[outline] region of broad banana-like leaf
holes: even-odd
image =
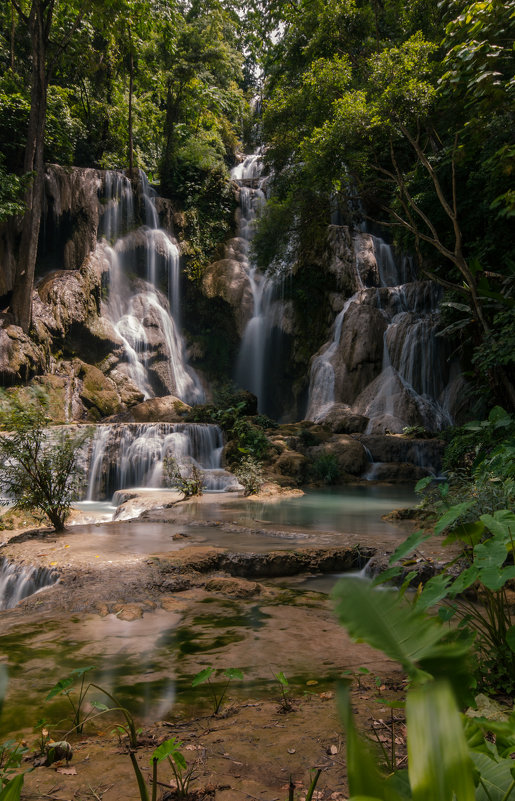
[[[349,790],[352,800],[363,799],[378,799],[382,801],[403,801],[402,797],[393,789],[385,783],[385,777],[378,771],[375,759],[369,749],[357,734],[351,706],[349,686],[342,683],[338,689],[338,706],[345,730],[346,735],[347,767]]]
[[[428,533],[423,530],[419,530],[410,535],[395,551],[391,556],[389,560],[389,565],[392,565],[399,560],[411,553],[419,547],[419,545],[428,539],[432,536],[432,532]]]
[[[431,682],[409,692],[406,703],[408,742],[408,771],[414,801],[475,801],[475,790],[473,778],[473,768],[466,741],[459,712],[450,685],[445,682]]]
[[[433,606],[447,596],[449,584],[451,583],[451,577],[444,574],[440,573],[429,580],[425,585],[420,595],[416,601],[416,609],[425,610]]]
[[[427,672],[436,677],[447,677],[449,669],[462,677],[468,674],[468,655],[470,641],[448,641],[448,631],[437,618],[430,617],[425,613],[402,601],[396,591],[374,589],[358,579],[346,578],[338,582],[333,591],[333,596],[336,601],[336,611],[341,623],[346,627],[350,635],[357,640],[366,642],[400,663],[412,679],[427,678]],[[439,662],[444,666],[440,671]]]
[[[480,775],[479,784],[476,791],[476,801],[513,801],[515,798],[515,786],[513,786],[513,776],[512,772],[514,764],[512,759],[501,759],[497,760],[489,756],[484,753],[472,752],[471,757]],[[508,794],[510,787],[512,787],[512,792]]]
[[[434,534],[438,535],[462,516],[469,509],[473,506],[473,501],[464,502],[450,507],[437,522],[434,528]]]

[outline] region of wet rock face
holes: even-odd
[[[161,422],[168,423],[184,422],[184,417],[192,408],[173,395],[161,397],[149,399],[132,406],[129,411],[120,416],[120,422],[153,423]],[[116,422],[116,420],[110,418],[109,422]]]
[[[381,311],[371,306],[357,304],[352,304],[344,318],[340,340],[333,364],[335,375],[335,395],[344,403],[352,403],[363,387],[368,385],[381,371],[383,356],[383,336],[388,325]]]
[[[239,239],[232,239],[228,244],[226,249],[227,257],[208,266],[202,280],[202,290],[208,298],[220,297],[230,306],[238,333],[241,338],[247,323],[252,315],[253,303],[249,279],[244,269],[245,259],[245,253]]]
[[[0,320],[0,383],[4,385],[10,385],[28,381],[35,374],[44,370],[47,363],[47,355],[44,349],[36,344],[22,329],[9,323],[6,319],[3,326]]]
[[[347,296],[351,296],[359,289],[360,285],[371,286],[380,286],[379,275],[372,235],[360,232],[352,233],[347,226],[330,225],[328,229],[327,246],[327,258],[326,269],[336,277],[339,286]]]

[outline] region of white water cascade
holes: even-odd
[[[121,173],[107,171],[105,179],[105,210],[101,218],[99,234],[104,239],[104,251],[108,262],[109,292],[105,315],[112,324],[122,344],[126,372],[147,399],[157,394],[173,394],[189,404],[202,402],[204,395],[198,376],[186,362],[184,345],[179,326],[180,302],[179,283],[180,267],[179,250],[176,241],[159,227],[159,219],[155,203],[156,194],[143,172],[139,173],[145,225],[135,229],[135,197],[131,181]],[[167,297],[160,289],[161,284],[166,287]]]
[[[409,257],[396,258],[392,247],[379,237],[371,236],[377,267],[375,285],[363,287],[358,264],[356,270],[357,292],[347,300],[334,321],[331,340],[313,358],[311,366],[307,418],[316,421],[323,420],[336,403],[343,403],[349,411],[369,418],[367,433],[393,432],[400,433],[405,426],[418,424],[436,432],[453,422],[446,405],[446,388],[450,379],[450,371],[445,359],[444,344],[436,335],[438,331],[440,290],[433,282],[415,280],[412,261]],[[362,348],[368,356],[361,356],[361,365],[355,354],[367,337],[376,337],[376,347],[383,356],[374,362],[370,355],[375,348]]]
[[[194,464],[202,470],[204,488],[208,491],[222,491],[238,484],[234,476],[222,469],[221,462],[223,447],[223,436],[219,426],[206,424],[177,424],[157,423],[153,424],[105,424],[97,427],[91,448],[88,476],[87,500],[100,500],[111,497],[117,490],[140,487],[160,488],[164,486],[163,469],[165,457],[173,457],[181,468]]]
[[[59,575],[56,571],[49,568],[16,565],[1,557],[0,562],[0,610],[10,609],[17,605],[20,601],[44,588],[54,584],[59,580]]]
[[[257,218],[266,200],[265,191],[266,178],[262,176],[263,168],[261,153],[246,156],[242,162],[233,168],[230,177],[240,185],[240,219],[238,229],[238,235],[245,243],[246,260],[244,268],[248,278],[252,295],[253,307],[252,316],[245,327],[236,365],[235,376],[236,383],[254,394],[258,400],[258,409],[260,413],[270,413],[270,404],[268,386],[271,376],[270,362],[272,358],[271,352],[281,329],[282,301],[284,282],[284,273],[262,274],[248,255],[254,233]]]

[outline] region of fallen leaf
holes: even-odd
[[[296,749],[294,748],[288,748],[288,753],[290,754],[294,754],[296,751]]]
[[[77,771],[75,767],[74,766],[66,767],[62,766],[64,767],[58,767],[56,770],[57,773],[65,775],[77,775]]]
[[[307,687],[308,686],[313,686],[318,684],[318,681],[314,680],[310,680],[306,682]]]
[[[52,561],[51,563],[50,561],[50,566],[54,566],[58,564],[57,563],[56,561]]]

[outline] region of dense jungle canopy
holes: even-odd
[[[0,9],[0,220],[19,219],[19,246],[15,289],[1,303],[25,331],[30,327],[30,303],[41,213],[44,162],[109,169],[143,169],[184,214],[185,262],[189,277],[197,279],[231,229],[234,208],[229,173],[237,152],[262,144],[271,173],[270,199],[261,218],[253,248],[262,268],[288,263],[295,269],[308,269],[332,211],[345,221],[382,226],[402,248],[416,254],[422,272],[444,285],[445,333],[460,353],[485,403],[496,401],[515,407],[515,393],[510,376],[515,357],[513,227],[515,213],[513,120],[515,0],[445,0],[255,0],[251,1],[107,0],[89,2],[49,0],[10,0]]]

